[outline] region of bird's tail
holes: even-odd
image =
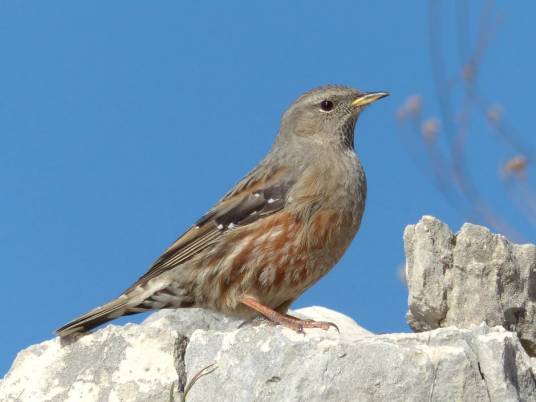
[[[123,294],[118,298],[92,310],[85,314],[73,320],[56,330],[56,332],[60,337],[64,337],[76,333],[86,332],[102,324],[122,316],[129,315],[151,310],[152,308],[148,306],[141,305],[137,302],[133,303],[132,298],[127,294]]]

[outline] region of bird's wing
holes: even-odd
[[[260,166],[244,178],[211,209],[169,247],[142,277],[134,284],[126,292],[187,261],[200,252],[218,241],[224,233],[238,226],[244,226],[270,215],[282,209],[286,201],[287,195],[295,180],[285,168],[277,167],[267,168]]]

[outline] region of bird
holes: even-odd
[[[359,229],[365,206],[367,187],[366,177],[354,146],[354,131],[359,114],[369,105],[386,96],[388,92],[362,92],[347,86],[327,85],[312,90],[299,97],[283,114],[275,141],[264,159],[215,204],[212,208],[171,244],[146,272],[117,298],[69,322],[56,331],[60,337],[87,332],[100,325],[119,317],[158,309],[199,307],[249,321],[259,317],[300,333],[306,328],[329,329],[334,323],[301,319],[288,314],[289,307],[300,295],[328,272],[341,258]]]

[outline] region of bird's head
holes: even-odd
[[[333,144],[353,148],[354,130],[356,121],[362,109],[389,94],[385,92],[372,92],[364,93],[352,88],[341,86],[326,86],[309,91],[297,99],[283,115],[280,131],[280,137],[288,140],[297,139],[301,142],[311,142],[324,145]]]

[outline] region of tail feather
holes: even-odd
[[[60,328],[56,332],[60,337],[64,337],[74,333],[86,332],[100,325],[119,317],[148,311],[157,309],[170,308],[180,308],[191,307],[195,304],[193,298],[185,294],[183,290],[179,287],[171,285],[166,281],[155,281],[147,285],[130,289],[119,297],[73,320]]]
[[[134,314],[148,309],[132,308],[129,304],[129,297],[124,295],[123,296],[93,310],[73,320],[56,330],[56,332],[61,338],[75,333],[88,331],[98,326],[121,316]]]

